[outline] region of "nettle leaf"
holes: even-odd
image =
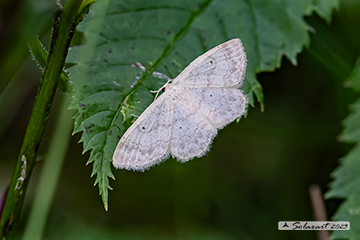
[[[360,97],[355,103],[350,106],[352,113],[343,121],[344,129],[340,136],[340,140],[344,142],[356,143],[356,145],[345,157],[341,159],[341,165],[332,173],[332,177],[335,179],[330,185],[330,190],[326,193],[327,198],[346,198],[356,190],[360,193],[360,190],[358,186],[360,186],[360,124]]]
[[[356,60],[355,66],[353,70],[345,83],[345,85],[354,89],[355,90],[359,91],[360,89],[360,57],[358,57],[357,62]]]
[[[74,91],[70,108],[78,110],[75,119],[74,133],[83,132],[81,140],[84,145],[84,152],[91,150],[89,163],[93,163],[93,171],[106,209],[107,209],[108,189],[111,189],[108,178],[114,178],[111,172],[111,159],[117,143],[125,131],[153,100],[155,95],[149,91],[159,89],[167,80],[159,77],[159,72],[173,79],[194,59],[209,49],[232,38],[241,38],[247,53],[248,65],[246,82],[243,88],[253,107],[256,99],[263,109],[263,96],[261,86],[256,79],[256,73],[263,71],[273,71],[276,67],[280,67],[282,56],[285,55],[292,63],[296,65],[296,56],[309,41],[308,28],[302,16],[310,13],[311,9],[317,9],[312,0],[184,0],[180,1],[170,0],[154,1],[140,0],[136,1],[104,0],[95,3],[88,15],[79,26],[77,30],[83,32],[86,39],[86,44],[71,49],[66,62],[76,64],[69,69]],[[316,0],[318,5],[333,7],[327,0]],[[330,12],[325,16],[330,19]],[[138,66],[144,66],[143,70]]]
[[[341,160],[341,165],[331,174],[334,179],[330,184],[330,189],[325,196],[328,198],[345,198],[346,200],[342,204],[333,217],[334,220],[341,221],[351,221],[351,229],[348,231],[333,231],[332,239],[360,239],[360,187],[359,189],[360,183],[360,97],[350,106],[352,113],[343,121],[344,129],[339,139],[344,142],[356,143],[355,147]],[[355,72],[360,72],[355,68],[352,73],[350,79],[353,79]],[[359,75],[356,79],[360,79]]]
[[[331,20],[331,14],[334,8],[335,9],[339,9],[339,1],[337,0],[329,0],[325,1],[314,1],[314,10],[323,18],[329,23]]]
[[[360,184],[360,97],[350,107],[351,112],[349,115],[343,122],[344,128],[340,138],[341,141],[351,143],[355,143],[354,147],[345,157],[341,159],[341,163],[339,167],[337,167],[331,175],[334,179],[330,184],[330,189],[326,194],[326,198],[341,198],[345,200],[339,208],[333,217],[334,220],[341,221],[347,221],[351,222],[351,229],[348,231],[334,231],[332,235],[332,239],[360,239],[360,233]],[[360,56],[355,64],[355,66],[349,77],[345,82],[347,86],[349,86],[358,91],[360,88]]]

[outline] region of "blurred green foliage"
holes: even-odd
[[[351,227],[350,231],[338,231],[334,232],[333,237],[335,239],[355,239],[359,237],[360,212],[357,210],[360,206],[359,199],[360,193],[359,189],[360,181],[360,104],[360,97],[355,102],[350,105],[351,112],[343,122],[344,128],[340,136],[340,140],[344,142],[355,143],[354,147],[346,156],[341,159],[341,165],[330,175],[335,179],[330,185],[330,190],[326,193],[327,198],[345,198],[346,200],[342,204],[332,219],[340,221],[348,221],[351,223]],[[356,62],[354,69],[347,81],[346,84],[350,86],[355,90],[359,90],[360,80],[360,64],[359,59]]]
[[[261,73],[256,76],[263,88],[266,109],[262,114],[258,108],[250,108],[248,117],[223,129],[215,140],[211,151],[207,156],[182,164],[170,160],[144,173],[136,173],[124,171],[113,171],[117,181],[110,182],[114,190],[109,192],[109,211],[105,212],[97,195],[97,188],[92,187],[91,168],[83,166],[89,158],[89,153],[81,157],[82,147],[78,142],[81,136],[76,134],[71,141],[50,216],[44,235],[44,239],[216,239],[316,239],[315,231],[277,231],[277,222],[285,220],[313,220],[307,187],[317,182],[325,192],[330,181],[329,175],[338,164],[338,159],[346,154],[352,146],[339,143],[336,139],[342,130],[341,121],[349,114],[348,105],[357,98],[353,91],[344,87],[344,81],[349,75],[360,52],[359,15],[360,6],[358,1],[343,0],[331,23],[327,23],[316,15],[304,19],[314,30],[310,36],[310,46],[297,57],[297,66],[293,66],[286,58],[277,58],[282,61],[281,69],[271,73]],[[39,11],[37,18],[47,17],[42,30],[38,30],[39,23],[18,21],[12,29],[19,34],[0,34],[10,39],[0,45],[10,53],[1,55],[0,73],[8,78],[1,78],[1,95],[12,77],[18,80],[8,98],[1,96],[0,111],[1,127],[5,126],[0,134],[2,155],[0,162],[0,190],[5,189],[18,153],[33,101],[39,74],[35,63],[31,63],[26,46],[29,38],[23,37],[26,32],[37,33],[44,39],[48,39],[51,17]],[[20,238],[27,219],[27,213],[32,200],[38,174],[42,164],[39,163],[29,189],[21,226],[16,229],[14,238]],[[45,153],[60,104],[56,99],[44,143],[39,152]],[[335,200],[326,200],[329,217],[335,212],[341,201]],[[13,19],[4,9],[0,19]],[[103,78],[108,72],[98,70],[97,76]],[[25,16],[20,10],[16,10],[14,16]],[[24,0],[19,6],[28,6],[29,2]],[[13,44],[20,41],[22,51]],[[5,67],[11,63],[15,65],[11,68]],[[150,78],[147,84],[155,84]],[[355,197],[351,202],[358,203]]]

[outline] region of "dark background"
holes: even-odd
[[[340,10],[335,12],[332,23],[328,24],[316,16],[306,17],[306,21],[316,30],[311,34],[311,45],[298,56],[298,66],[294,66],[284,57],[281,69],[268,73],[262,73],[258,75],[265,97],[265,111],[261,113],[258,106],[249,109],[247,118],[231,124],[219,132],[208,155],[181,165],[172,159],[143,173],[135,173],[122,170],[113,170],[117,181],[110,181],[114,190],[109,192],[109,211],[105,212],[97,187],[93,186],[95,178],[90,178],[92,166],[84,166],[90,154],[82,154],[82,144],[78,144],[80,133],[72,137],[68,150],[45,233],[45,239],[169,239],[317,239],[314,231],[277,231],[277,221],[307,221],[314,220],[308,191],[311,184],[319,184],[324,194],[331,180],[330,173],[337,167],[339,159],[352,147],[337,140],[342,128],[341,122],[349,113],[348,106],[356,97],[352,90],[344,87],[344,82],[348,76],[360,51],[359,41],[360,1],[340,1]],[[12,99],[0,99],[0,191],[4,190],[10,179],[28,122],[41,73],[29,55],[26,44],[31,28],[23,20],[28,17],[19,6],[1,5],[0,44],[1,94],[12,77],[13,90]],[[50,36],[51,10],[33,8],[29,18],[39,25],[42,40],[47,47]],[[20,236],[27,218],[42,165],[41,160],[35,168],[23,209],[21,223],[15,231],[15,236]],[[44,142],[40,150],[40,157],[44,155],[54,126],[63,93],[59,92],[56,97]],[[333,215],[341,201],[332,199],[325,202],[329,217]],[[29,2],[23,1],[20,6],[24,7]]]

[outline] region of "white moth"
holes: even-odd
[[[167,159],[170,155],[181,162],[185,162],[196,157],[202,157],[209,149],[210,145],[218,130],[246,113],[248,99],[240,89],[244,81],[247,62],[246,55],[240,39],[233,39],[215,47],[197,58],[188,66],[170,83],[165,87],[166,91],[147,108],[123,135],[116,148],[113,157],[113,165],[117,168],[138,171],[143,171]]]

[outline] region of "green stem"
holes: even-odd
[[[59,118],[51,141],[49,150],[44,163],[33,205],[27,223],[24,235],[22,240],[33,240],[42,239],[42,235],[45,227],[52,200],[54,195],[59,176],[62,168],[62,164],[65,157],[66,152],[71,135],[72,125],[72,112],[67,109],[71,100],[68,96],[64,96],[61,109],[59,113]]]
[[[3,211],[0,221],[0,239],[7,237],[11,230],[12,225],[16,223],[19,217],[26,192],[40,144],[43,136],[44,131],[48,118],[60,75],[63,68],[68,49],[76,26],[79,21],[79,11],[82,1],[80,0],[69,0],[64,7],[59,19],[55,19],[53,34],[49,53],[37,95],[21,149],[9,186],[9,191],[5,201],[5,205]]]

